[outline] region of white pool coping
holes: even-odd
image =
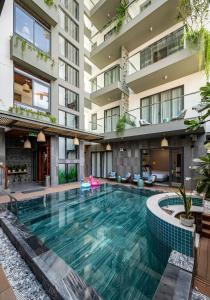
[[[192,227],[188,227],[184,226],[179,222],[181,221],[174,216],[185,210],[183,205],[170,205],[166,207],[171,210],[175,209],[174,213],[171,214],[171,215],[164,211],[160,206],[160,202],[167,199],[172,198],[177,198],[177,194],[175,193],[165,193],[163,194],[157,194],[150,197],[148,199],[146,203],[147,207],[150,211],[151,213],[164,221],[181,229],[183,229],[192,232],[193,235],[195,231],[195,225]],[[204,208],[196,206],[192,206],[192,211],[195,212],[202,212]]]

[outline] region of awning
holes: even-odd
[[[2,127],[6,127],[12,129],[18,129],[28,131],[36,131],[43,130],[46,134],[55,135],[74,138],[74,137],[78,137],[77,138],[85,141],[96,142],[103,139],[103,136],[84,131],[81,130],[68,128],[60,125],[51,123],[43,122],[39,120],[31,119],[24,116],[20,116],[9,112],[6,112],[0,111],[0,126]]]

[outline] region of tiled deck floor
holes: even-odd
[[[198,289],[199,292],[209,297],[210,297],[210,239],[203,237],[201,237],[200,241],[200,245],[197,254],[197,262],[196,275],[194,281],[194,288]]]
[[[12,289],[5,275],[3,268],[0,265],[0,300],[15,300],[16,298]]]
[[[79,188],[80,187],[80,183],[79,182],[75,182],[75,183],[64,184],[62,185],[58,185],[54,187],[47,188],[43,190],[39,191],[33,192],[28,193],[16,192],[12,194],[18,201],[22,201],[23,200],[41,196],[51,193],[53,193],[65,191],[71,189]],[[172,192],[176,189],[171,187],[159,186],[156,185],[152,187],[145,187],[146,189],[153,190],[158,190],[164,192]],[[5,195],[1,196],[0,197],[0,205],[9,201],[9,197]],[[104,179],[100,179],[102,183],[119,184],[119,183],[112,181],[111,181]],[[135,185],[131,184],[126,183],[128,184],[123,184],[121,185],[129,186],[133,186]]]

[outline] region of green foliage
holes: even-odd
[[[191,216],[192,201],[192,197],[191,196],[187,196],[185,189],[185,187],[179,187],[179,192],[177,192],[177,194],[183,201],[185,213],[185,216],[188,220]]]
[[[35,111],[31,110],[33,109],[29,109],[19,106],[15,105],[14,107],[9,107],[8,111],[13,113],[14,112],[21,115],[25,114],[29,117],[31,117],[31,116],[39,119],[39,117],[45,117],[50,119],[51,123],[56,123],[57,120],[56,117],[47,112]]]
[[[118,33],[120,30],[126,18],[126,15],[128,7],[128,1],[126,0],[122,0],[120,3],[120,4],[116,11],[116,20],[115,31]]]
[[[208,122],[208,118],[210,115],[210,83],[208,82],[207,81],[206,85],[200,88],[201,102],[201,106],[199,106],[195,109],[200,113],[205,111],[205,113],[197,118],[195,119],[187,120],[186,119],[184,123],[188,126],[187,130],[190,131],[197,131],[201,126],[207,122]]]
[[[56,7],[55,0],[44,0],[44,2],[47,6],[51,8],[52,7]]]
[[[27,48],[31,51],[35,51],[37,54],[37,58],[38,58],[45,61],[46,62],[50,60],[51,62],[51,66],[55,66],[53,65],[55,64],[54,59],[53,59],[48,55],[44,52],[37,48],[32,44],[28,42],[24,39],[18,35],[15,35],[15,47],[17,48],[19,44],[19,41],[21,44],[21,48],[23,53],[26,49]]]
[[[178,21],[182,21],[186,27],[185,38],[187,43],[189,47],[198,51],[199,57],[199,69],[201,69],[203,65],[205,70],[207,79],[209,78],[210,72],[210,33],[207,28],[208,23],[209,11],[209,6],[210,0],[179,0],[177,8],[178,13],[177,17]]]
[[[59,184],[69,183],[71,182],[75,182],[77,179],[77,167],[75,166],[73,166],[69,168],[67,174],[65,170],[59,170],[58,176],[59,178]]]
[[[203,156],[198,159],[196,159],[195,158],[194,163],[196,167],[196,172],[198,176],[196,179],[197,179],[197,189],[198,193],[205,193],[206,198],[210,199],[210,154],[205,155],[207,156]]]
[[[132,120],[131,119],[129,114],[126,113],[122,115],[119,119],[116,125],[116,132],[118,136],[122,136],[124,133],[126,124],[131,125],[129,126],[135,127],[136,125],[134,121]]]

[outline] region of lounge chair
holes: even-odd
[[[121,181],[125,183],[125,182],[129,182],[131,178],[131,174],[129,171],[125,176],[121,178]]]
[[[134,174],[132,181],[134,183],[138,183],[138,182],[141,178],[140,174]]]
[[[150,186],[152,186],[154,184],[156,177],[155,175],[150,175],[152,176],[149,176],[147,180],[144,181],[145,185]]]
[[[142,126],[151,125],[151,123],[143,119],[140,119],[139,121],[139,125]]]
[[[114,180],[116,180],[116,176],[117,178],[116,173],[116,172],[111,171],[111,172],[108,173],[107,179]]]

